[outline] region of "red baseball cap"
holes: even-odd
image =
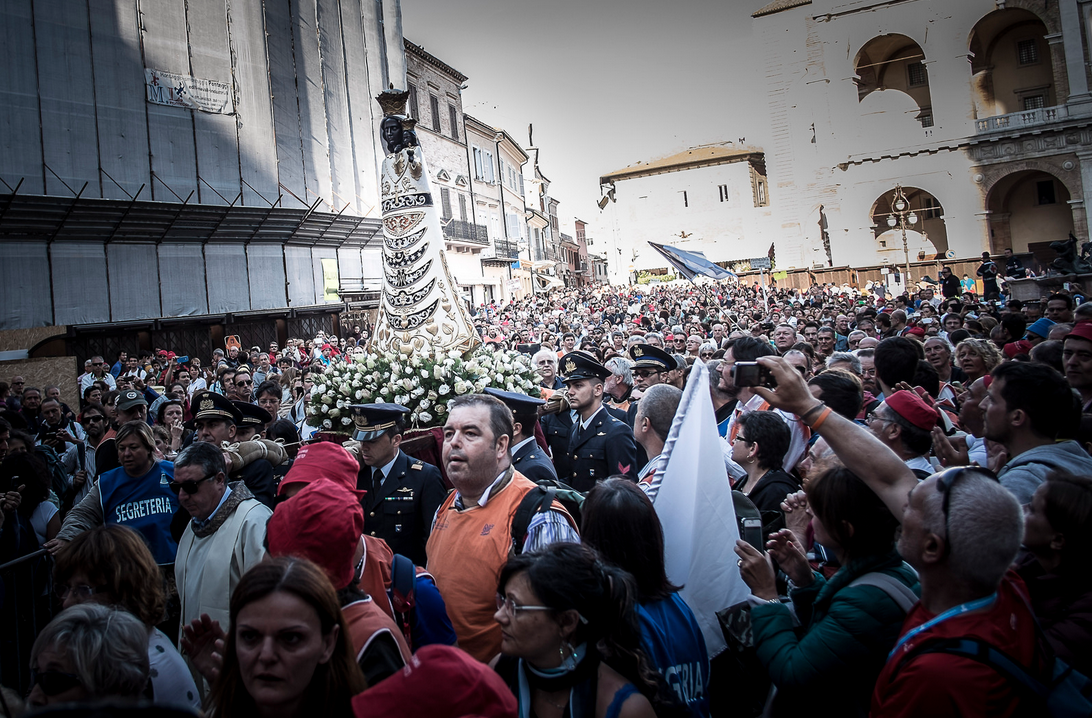
[[[288,485],[296,483],[310,483],[325,478],[345,487],[351,491],[356,491],[358,474],[360,466],[351,453],[337,443],[323,441],[304,445],[299,451],[296,459],[278,487],[278,494],[283,494]]]
[[[1004,345],[1003,352],[1007,358],[1011,359],[1020,354],[1026,354],[1030,353],[1032,346],[1031,342],[1027,340],[1020,340],[1008,343]]]
[[[1067,339],[1071,337],[1081,339],[1092,342],[1092,323],[1087,322],[1076,323],[1075,327],[1063,338]]]
[[[277,506],[266,527],[266,531],[269,553],[274,557],[289,555],[305,558],[317,564],[329,578],[337,590],[352,584],[354,572],[353,557],[364,529],[364,512],[357,496],[342,486],[324,478],[307,485],[298,494]]]
[[[482,716],[486,718],[516,718],[518,705],[514,695],[497,673],[486,665],[477,661],[458,648],[434,644],[420,648],[405,667],[352,699],[352,708],[356,718],[385,718],[394,714],[411,718],[463,718],[467,716]]]
[[[893,411],[911,424],[928,432],[937,424],[938,418],[937,410],[929,405],[915,392],[904,390],[900,390],[885,398],[884,403]]]

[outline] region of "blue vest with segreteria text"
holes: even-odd
[[[130,477],[122,466],[99,476],[98,484],[102,509],[105,523],[125,526],[141,534],[149,548],[158,565],[174,564],[178,544],[171,536],[171,521],[178,507],[178,501],[168,485],[173,479],[174,466],[169,462],[155,462],[148,473],[140,477]]]
[[[672,593],[669,597],[660,601],[637,605],[642,635],[642,647],[653,665],[658,670],[681,703],[685,704],[692,718],[707,718],[710,714],[708,690],[710,666],[703,635],[691,610],[678,593]]]

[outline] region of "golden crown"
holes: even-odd
[[[376,97],[383,110],[384,116],[404,116],[406,113],[406,104],[409,97],[409,92],[405,90],[395,90],[392,85],[391,89],[385,90]]]

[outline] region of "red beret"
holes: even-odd
[[[266,527],[269,553],[275,557],[288,555],[306,558],[321,567],[337,590],[352,583],[354,572],[353,558],[364,528],[364,512],[358,498],[347,489],[327,479],[319,479],[303,488],[298,494],[277,506]]]
[[[296,459],[278,487],[278,494],[283,494],[287,486],[294,483],[311,483],[323,478],[328,479],[352,491],[356,491],[358,474],[360,466],[352,454],[337,443],[323,441],[304,445],[299,451]]]
[[[408,699],[412,706],[409,715],[433,718],[461,718],[465,716],[482,716],[488,718],[516,718],[518,706],[514,695],[497,673],[484,664],[477,661],[460,649],[444,645],[427,645],[417,651],[405,667],[352,699],[353,712],[356,718],[377,718],[405,713]]]
[[[900,390],[885,398],[884,403],[893,411],[911,424],[928,432],[937,424],[938,416],[936,409],[928,405],[922,398],[912,391]]]
[[[905,333],[909,335],[913,335],[921,338],[925,337],[926,333],[924,328],[915,326],[916,327],[909,328]]]
[[[1072,330],[1065,336],[1065,339],[1071,338],[1077,338],[1092,342],[1092,323],[1086,322],[1082,322],[1076,324]]]

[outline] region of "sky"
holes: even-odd
[[[667,155],[701,144],[745,138],[748,145],[766,145],[765,91],[751,14],[769,0],[441,0],[401,0],[404,36],[470,78],[462,95],[464,112],[509,133],[526,148],[528,124],[533,124],[541,171],[551,180],[549,194],[560,201],[559,216],[563,232],[573,233],[573,216],[592,224],[589,236],[596,236],[600,176],[635,163]]]

